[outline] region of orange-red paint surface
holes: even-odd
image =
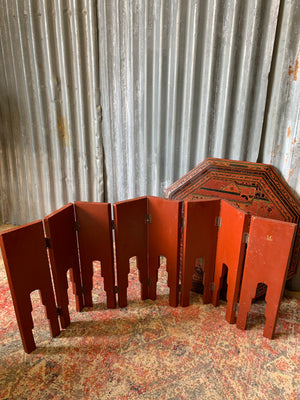
[[[212,301],[215,306],[217,306],[219,302],[220,291],[222,286],[222,281],[227,269],[228,276],[227,274],[227,305],[225,318],[230,323],[235,323],[235,308],[238,298],[240,286],[245,248],[245,243],[243,243],[243,234],[248,231],[249,217],[246,213],[239,209],[234,207],[226,201],[222,199],[220,211],[221,224],[218,233],[214,281],[215,285]]]
[[[84,306],[88,307],[92,307],[93,270],[93,261],[101,261],[101,273],[104,279],[104,287],[107,297],[107,308],[116,308],[114,268],[113,245],[111,223],[111,205],[107,203],[87,202],[75,202],[75,211],[78,228],[77,234],[78,238],[80,260],[83,289]]]
[[[257,217],[252,217],[249,234],[249,239],[246,256],[239,305],[239,310],[237,320],[237,327],[241,329],[246,329],[247,315],[250,309],[252,300],[255,296],[256,288],[258,283],[263,283],[267,285],[265,314],[266,320],[263,335],[268,338],[272,339],[275,329],[280,303],[284,289],[293,242],[296,229],[296,224]]]
[[[79,263],[77,242],[75,226],[74,208],[73,204],[68,204],[44,218],[45,229],[47,237],[50,238],[50,244],[49,253],[53,275],[57,304],[61,311],[60,320],[62,328],[66,328],[70,323],[70,319],[68,307],[69,301],[67,291],[68,288],[67,273],[70,269],[70,279],[71,279],[76,302],[76,307],[77,311],[81,311],[83,307],[82,289]]]
[[[38,289],[40,292],[41,301],[45,307],[46,315],[48,319],[50,331],[53,337],[57,336],[60,332],[57,313],[49,268],[45,241],[42,221],[37,221],[18,228],[7,231],[0,235],[0,244],[16,315],[22,341],[25,352],[29,353],[33,351],[36,347],[32,331],[34,326],[32,316],[32,305],[30,297],[30,293]]]
[[[220,213],[220,206],[221,200],[210,200],[188,201],[184,201],[184,219],[183,242],[182,268],[181,285],[181,295],[180,302],[181,306],[189,306],[190,291],[192,288],[192,281],[197,259],[202,259],[203,277],[203,284],[204,288],[203,295],[203,303],[205,304],[211,301],[212,292],[210,286],[214,278],[215,258],[216,252],[218,227],[216,225],[216,219]]]
[[[150,281],[149,294],[150,299],[156,300],[156,287],[158,276],[158,269],[160,265],[160,256],[164,256],[167,260],[168,284],[170,289],[169,302],[171,306],[178,306],[179,268],[180,232],[180,226],[182,203],[179,201],[168,200],[157,197],[148,196],[148,212],[151,216],[151,221],[148,225],[149,276]]]
[[[116,259],[118,290],[118,303],[120,307],[125,307],[127,304],[128,275],[130,271],[129,262],[129,258],[136,256],[137,263],[137,267],[139,271],[139,278],[141,285],[141,296],[143,300],[148,298],[148,287],[147,283],[148,273],[147,248],[147,225],[145,221],[145,217],[147,213],[148,201],[147,197],[142,197],[134,199],[120,202],[113,204],[115,222],[116,226],[115,231]]]

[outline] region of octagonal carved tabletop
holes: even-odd
[[[165,198],[180,200],[187,200],[219,198],[225,199],[251,215],[291,222],[296,223],[299,227],[300,213],[300,203],[284,181],[272,166],[265,164],[213,158],[208,158],[193,169],[166,189],[163,194]],[[300,244],[300,229],[298,229],[289,266],[287,279],[294,277],[297,272],[299,262]]]

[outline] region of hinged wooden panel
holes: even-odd
[[[201,258],[201,268],[204,274],[203,279],[204,292],[203,293],[203,300],[204,304],[211,302],[211,283],[214,277],[214,271],[217,240],[217,234],[219,225],[215,224],[215,215],[220,213],[220,200],[201,200],[197,201],[188,201],[184,202],[184,217],[186,222],[183,234],[182,279],[181,277],[182,289],[181,300],[180,302],[182,306],[189,306],[190,291],[192,287],[192,280],[197,259]]]
[[[217,306],[219,302],[220,291],[222,286],[222,281],[226,271],[228,272],[227,279],[228,288],[227,289],[227,299],[226,320],[230,323],[235,323],[235,311],[234,306],[237,301],[240,287],[240,283],[243,265],[243,261],[245,249],[245,243],[243,243],[243,239],[244,233],[248,231],[249,221],[249,216],[243,211],[234,207],[225,200],[221,200],[220,215],[222,219],[222,224],[218,231],[216,257],[214,281],[215,285],[215,290],[212,298],[214,306]]]
[[[93,261],[101,261],[101,273],[104,279],[104,286],[107,296],[107,308],[116,308],[116,302],[114,286],[115,286],[114,269],[113,248],[113,244],[111,228],[111,205],[107,203],[75,202],[76,223],[81,227],[78,233],[78,239],[80,259],[82,282],[85,289],[84,296],[84,304],[87,308],[92,306],[93,270]]]
[[[30,297],[30,293],[37,289],[40,291],[41,301],[45,307],[46,315],[49,321],[50,332],[52,336],[57,336],[60,332],[48,261],[42,221],[38,221],[21,227],[4,232],[0,236],[0,244],[16,315],[24,350],[28,353],[32,352],[36,347],[32,331],[34,326],[32,316],[32,306]]]
[[[266,320],[263,335],[272,339],[275,329],[280,304],[285,284],[288,271],[289,260],[293,246],[293,242],[296,229],[296,224],[257,217],[252,217],[250,226],[249,239],[246,256],[239,306],[239,311],[237,319],[237,327],[244,330],[246,326],[247,315],[250,309],[252,300],[255,296],[256,290],[258,283],[263,283],[267,285],[266,300],[267,303],[265,313]]]
[[[83,299],[81,289],[82,284],[81,281],[76,232],[74,229],[75,224],[74,209],[73,204],[68,204],[55,212],[47,216],[44,221],[47,236],[51,241],[51,246],[49,252],[53,275],[58,308],[59,306],[62,310],[62,314],[60,320],[62,328],[66,328],[70,324],[70,319],[68,307],[69,301],[67,291],[68,287],[67,276],[67,271],[70,270],[70,274],[76,301],[76,307],[77,311],[81,311],[83,307]]]
[[[143,300],[149,298],[148,291],[148,287],[146,281],[148,277],[147,258],[147,224],[145,224],[145,215],[148,214],[148,202],[147,197],[143,197],[116,203],[113,205],[114,209],[114,218],[116,222],[115,236],[116,252],[117,275],[118,287],[118,302],[120,307],[127,306],[127,294],[129,267],[129,259],[136,255],[137,262],[137,266],[139,273],[139,278],[141,285],[141,296]]]
[[[168,283],[170,290],[169,302],[171,306],[178,306],[179,265],[180,235],[181,208],[183,203],[176,201],[168,200],[156,197],[148,196],[148,213],[152,215],[152,223],[148,227],[148,240],[149,262],[149,277],[151,280],[151,285],[149,289],[149,296],[151,300],[156,300],[156,287],[158,276],[158,269],[160,265],[159,259],[161,255],[166,257],[167,261]]]

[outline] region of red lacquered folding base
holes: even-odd
[[[130,271],[129,262],[129,258],[136,256],[137,266],[139,273],[139,278],[141,285],[141,298],[144,300],[148,298],[148,270],[147,247],[147,221],[146,221],[148,202],[147,197],[143,197],[121,202],[114,203],[115,233],[116,255],[117,272],[118,294],[118,303],[121,308],[127,306],[128,275]]]
[[[149,299],[156,300],[156,288],[158,276],[158,270],[160,266],[160,255],[166,258],[168,277],[168,285],[170,290],[169,297],[169,304],[174,307],[178,306],[179,299],[178,294],[179,290],[179,264],[180,236],[181,202],[177,201],[168,200],[156,197],[148,196],[148,212],[151,219],[149,226],[148,236],[149,256],[149,277],[150,281],[149,294]]]
[[[203,275],[203,304],[211,302],[212,292],[212,285],[214,277],[215,261],[217,241],[219,215],[220,213],[220,200],[201,200],[197,201],[184,201],[184,219],[183,242],[182,268],[181,283],[181,295],[180,302],[181,306],[189,306],[190,291],[192,288],[192,280],[197,260],[201,260]]]
[[[101,273],[104,280],[104,287],[107,297],[107,308],[116,308],[115,286],[114,267],[113,246],[111,220],[111,205],[107,203],[75,202],[75,209],[78,240],[80,259],[81,271],[83,290],[84,306],[89,307],[93,307],[92,299],[93,277],[93,261],[101,261]]]
[[[271,340],[274,334],[280,303],[284,289],[287,275],[292,246],[296,229],[296,225],[291,223],[261,218],[252,216],[249,234],[249,239],[246,256],[239,305],[239,310],[236,324],[239,329],[246,329],[247,315],[251,306],[252,300],[255,296],[257,285],[260,283],[267,285],[265,314],[266,320],[263,335]]]
[[[224,275],[227,271],[227,305],[225,318],[230,323],[235,323],[236,306],[239,294],[245,247],[245,235],[248,231],[249,217],[246,213],[223,200],[221,202],[219,227],[217,244],[216,257],[214,280],[214,289],[212,301],[216,307],[218,304]]]
[[[73,204],[68,204],[45,218],[44,221],[46,233],[49,240],[49,252],[54,282],[57,304],[61,311],[60,320],[62,328],[66,328],[70,323],[70,319],[68,307],[69,302],[67,290],[68,289],[67,272],[70,271],[70,277],[72,284],[76,302],[76,310],[80,312],[83,308],[82,286],[81,281],[76,232],[74,209]]]
[[[0,244],[16,315],[22,341],[25,352],[29,353],[33,351],[36,347],[32,331],[34,327],[32,316],[32,305],[30,295],[35,290],[39,290],[42,303],[45,307],[46,315],[49,321],[49,326],[52,337],[56,336],[60,333],[57,310],[55,302],[47,256],[47,253],[42,221],[37,221],[9,231],[5,232],[0,235]]]

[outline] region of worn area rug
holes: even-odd
[[[300,399],[300,299],[283,298],[275,338],[272,342],[262,336],[265,302],[254,303],[249,316],[248,330],[241,331],[224,320],[226,302],[216,308],[211,305],[203,305],[201,295],[191,293],[191,306],[184,308],[172,308],[168,306],[167,274],[164,265],[160,269],[157,301],[139,301],[140,286],[135,265],[132,260],[128,291],[129,305],[124,309],[107,310],[99,264],[95,265],[93,300],[95,307],[76,313],[73,297],[70,291],[71,325],[55,339],[50,338],[47,322],[44,318],[44,311],[37,292],[32,293],[34,328],[37,349],[28,355],[23,352],[3,264],[0,260],[0,340],[1,344],[0,365],[0,399],[67,399],[185,399],[189,400],[198,399],[212,400],[223,399],[291,400]]]

